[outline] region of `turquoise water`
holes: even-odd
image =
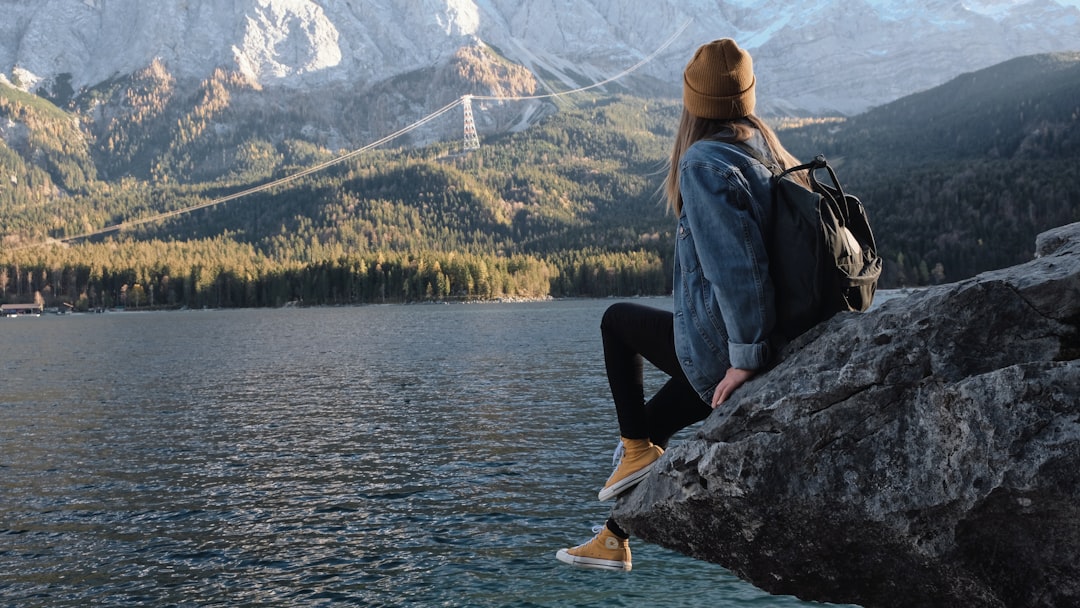
[[[607,300],[532,303],[102,314],[0,320],[0,375],[0,604],[13,606],[166,605],[201,606],[310,605],[411,606],[812,606],[793,598],[767,595],[718,567],[633,540],[634,571],[626,574],[569,568],[553,559],[556,549],[586,541],[610,509],[594,498],[608,471],[618,431],[603,372],[598,325]]]

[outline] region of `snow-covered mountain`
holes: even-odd
[[[680,69],[696,45],[717,37],[733,37],[755,52],[765,98],[810,111],[856,111],[940,83],[956,75],[1020,55],[1080,48],[1080,0],[853,0],[824,0],[797,4],[782,0],[297,0],[0,0],[0,71],[27,88],[69,73],[76,89],[145,67],[157,56],[179,80],[205,78],[218,66],[237,70],[264,86],[314,89],[329,82],[348,82],[362,88],[410,72],[447,62],[459,48],[482,41],[539,74],[557,76],[570,85],[607,78],[646,57],[690,19],[690,25],[668,50],[633,75],[676,87]],[[843,83],[857,83],[857,97]]]
[[[217,67],[239,73],[262,92],[303,99],[310,104],[334,103],[338,114],[348,105],[341,98],[379,94],[406,114],[405,122],[465,93],[489,94],[501,76],[497,73],[483,81],[488,90],[461,90],[461,81],[429,76],[460,61],[462,48],[488,47],[498,57],[531,70],[537,91],[571,89],[607,79],[648,58],[680,31],[672,43],[617,84],[640,94],[678,95],[681,71],[696,45],[720,37],[732,37],[753,51],[759,80],[759,107],[764,114],[854,113],[942,83],[957,75],[1025,54],[1080,49],[1080,0],[822,0],[801,3],[773,0],[228,0],[0,0],[0,75],[24,90],[48,90],[61,83],[75,92],[145,69],[156,57],[180,87],[207,79]],[[416,73],[398,98],[390,102],[387,95]]]

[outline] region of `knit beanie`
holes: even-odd
[[[756,101],[755,90],[756,80],[753,71],[751,56],[730,39],[721,39],[702,45],[687,65],[684,72],[683,100],[686,110],[696,117],[710,119],[733,119],[743,117],[753,113]]]

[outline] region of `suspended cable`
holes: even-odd
[[[439,117],[462,103],[460,98],[404,128],[360,148],[298,172],[270,182],[195,205],[134,220],[127,221],[92,232],[55,240],[62,242],[69,242],[117,231],[166,219],[194,211],[218,205],[239,198],[283,185],[343,162],[399,137]]]
[[[605,80],[573,90],[542,95],[509,97],[466,95],[454,101],[413,123],[391,134],[355,150],[276,180],[195,205],[142,218],[126,221],[94,231],[58,239],[50,239],[40,244],[52,242],[68,243],[155,222],[217,205],[283,185],[341,163],[397,138],[430,122],[471,99],[494,101],[517,101],[553,98],[576,93],[600,87],[627,76],[650,62],[676,40],[687,28],[693,20],[689,19],[656,50],[629,68]]]
[[[495,96],[484,96],[474,95],[472,99],[491,101],[515,101],[544,99],[558,97],[577,93],[600,87],[620,79],[636,71],[653,60],[668,47],[685,31],[693,19],[687,19],[682,26],[659,47],[650,54],[632,66],[611,77],[599,82],[575,89],[556,93],[528,96],[509,97]]]

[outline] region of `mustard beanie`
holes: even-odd
[[[683,93],[684,105],[688,112],[696,117],[710,119],[733,119],[743,117],[753,113],[756,101],[755,90],[756,81],[753,71],[751,56],[730,39],[721,39],[702,45],[685,68]]]

